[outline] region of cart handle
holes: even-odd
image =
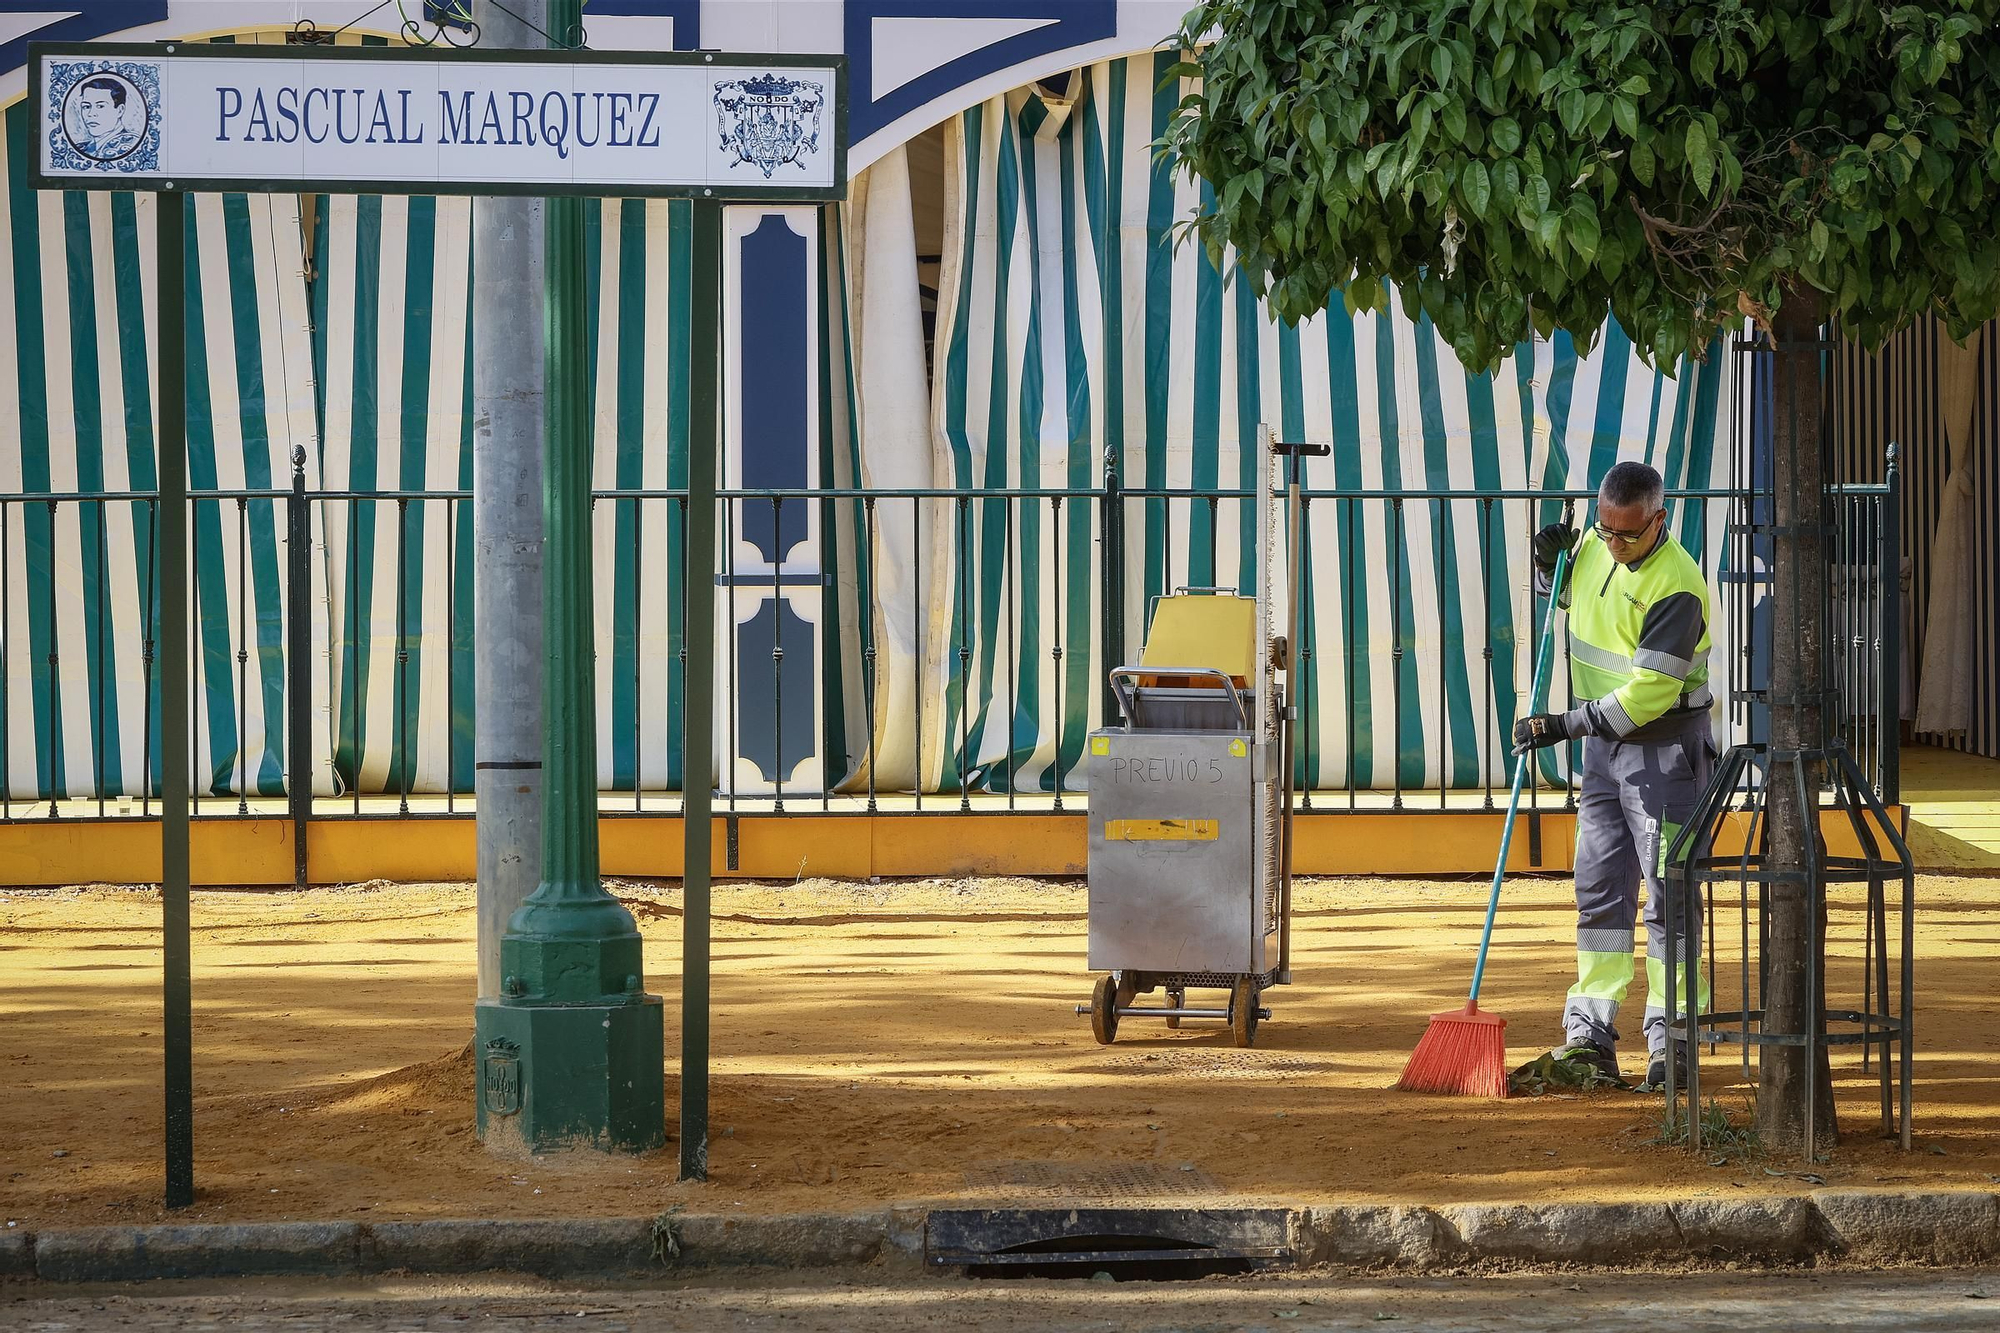
[[[1220,669],[1199,667],[1172,668],[1125,666],[1113,669],[1108,675],[1126,719],[1126,729],[1130,730],[1135,720],[1134,700],[1127,687],[1128,682],[1145,675],[1178,675],[1217,680],[1221,683],[1236,710],[1240,730],[1250,731],[1247,711],[1240,693],[1231,677]]]

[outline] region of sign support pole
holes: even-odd
[[[190,764],[187,569],[187,504],[184,320],[184,194],[168,189],[156,198],[158,411],[157,444],[158,517],[155,524],[161,602],[159,656],[161,799],[161,883],[164,981],[165,1203],[170,1209],[190,1206],[194,1198],[189,827]]]
[[[684,676],[683,769],[683,915],[680,1179],[708,1179],[709,1126],[712,803],[716,611],[715,515],[717,462],[721,441],[720,400],[722,204],[698,199],[693,206],[691,298],[689,459],[685,565],[687,663]]]

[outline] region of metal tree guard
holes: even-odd
[[[1861,1046],[1864,1070],[1878,1054],[1881,1127],[1911,1148],[1914,873],[1906,843],[1842,741],[1834,740],[1823,751],[1769,754],[1762,743],[1732,747],[1693,817],[1669,847],[1667,881],[1676,911],[1667,912],[1667,975],[1683,981],[1667,988],[1667,1027],[1687,1049],[1686,1105],[1690,1148],[1700,1148],[1701,1044],[1739,1046],[1744,1079],[1752,1078],[1750,1048],[1776,1045],[1803,1046],[1809,1067],[1822,1047]],[[1833,884],[1866,883],[1861,997],[1858,1009],[1821,1006],[1818,1022],[1802,1032],[1772,1031],[1765,1025],[1763,960],[1768,939],[1768,885],[1786,871],[1769,870],[1768,792],[1772,782],[1788,782],[1808,802],[1815,759],[1825,763],[1830,792],[1820,797],[1819,809],[1844,816],[1861,850],[1861,856],[1822,855],[1806,871],[1815,937],[1823,931],[1828,909],[1826,888]],[[1737,1008],[1704,1010],[1698,981],[1715,967],[1715,885],[1737,884]],[[1805,1156],[1816,1157],[1816,1078],[1806,1079]],[[1701,967],[1688,966],[1688,941],[1699,939],[1705,902],[1710,945]],[[1889,883],[1897,881],[1894,996],[1890,978]],[[1817,949],[1808,954],[1809,990],[1819,994],[1825,962]],[[1667,1061],[1666,1099],[1670,1112],[1676,1105],[1677,1070]],[[1740,834],[1740,851],[1727,850]]]
[[[1759,742],[1730,748],[1691,817],[1666,846],[1666,1025],[1686,1053],[1685,1110],[1690,1149],[1701,1148],[1701,1045],[1735,1044],[1746,1083],[1753,1079],[1751,1047],[1804,1048],[1804,1156],[1816,1160],[1820,1088],[1816,1062],[1827,1048],[1860,1046],[1864,1071],[1879,1057],[1881,1127],[1911,1148],[1914,869],[1909,850],[1874,783],[1864,773],[1838,723],[1846,696],[1877,689],[1890,706],[1871,735],[1856,733],[1851,739],[1874,757],[1884,789],[1893,797],[1897,680],[1895,643],[1872,645],[1879,664],[1873,673],[1852,668],[1864,640],[1834,644],[1833,586],[1883,585],[1866,591],[1892,626],[1899,623],[1892,570],[1900,542],[1896,450],[1891,444],[1880,521],[1856,523],[1854,513],[1835,517],[1835,496],[1822,467],[1795,468],[1790,493],[1756,495],[1759,467],[1747,449],[1741,461],[1752,496],[1731,533],[1747,563],[1812,555],[1820,564],[1806,575],[1772,580],[1774,596],[1789,593],[1793,679],[1772,678],[1765,690],[1745,680],[1736,701],[1810,708],[1811,723],[1791,749]],[[1773,886],[1802,887],[1807,914],[1806,988],[1814,1018],[1799,1031],[1774,1030],[1767,1020]],[[1860,995],[1855,1007],[1830,1007],[1826,997],[1828,887],[1865,883]],[[1736,1007],[1720,1010],[1701,984],[1717,975],[1716,885],[1735,883]],[[1773,798],[1804,813],[1809,828],[1803,865],[1783,866],[1773,854]],[[1819,355],[1828,343],[1739,344],[1754,356]],[[1824,829],[1845,822],[1860,855],[1833,855]],[[1677,1111],[1681,1071],[1667,1059],[1665,1090],[1669,1119]],[[1895,940],[1889,934],[1890,882],[1898,882]],[[1817,602],[1818,621],[1801,613],[1806,598]],[[1770,402],[1763,411],[1799,410],[1799,404]],[[1709,948],[1696,961],[1705,919]],[[1891,992],[1891,951],[1898,974]],[[1775,662],[1774,641],[1762,657]]]

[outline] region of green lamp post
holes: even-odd
[[[543,872],[539,887],[510,919],[501,943],[501,994],[476,1004],[477,1117],[480,1136],[490,1146],[540,1151],[571,1147],[643,1152],[665,1142],[663,1012],[661,997],[644,993],[641,939],[632,916],[599,881],[592,596],[591,480],[583,199],[573,196],[546,200],[547,386],[544,582],[546,620]],[[558,45],[575,46],[581,33],[581,0],[550,0],[548,30]]]

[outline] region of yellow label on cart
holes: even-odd
[[[1234,739],[1229,744],[1228,748],[1231,755],[1237,757],[1245,757],[1248,753],[1248,746],[1242,739]]]
[[[1181,842],[1218,840],[1220,821],[1211,819],[1159,819],[1153,820],[1115,819],[1106,821],[1104,834],[1105,840],[1128,842],[1155,841]]]
[[[1108,755],[1110,751],[1110,741],[1108,737],[1092,737],[1091,744],[1091,750],[1094,755]]]

